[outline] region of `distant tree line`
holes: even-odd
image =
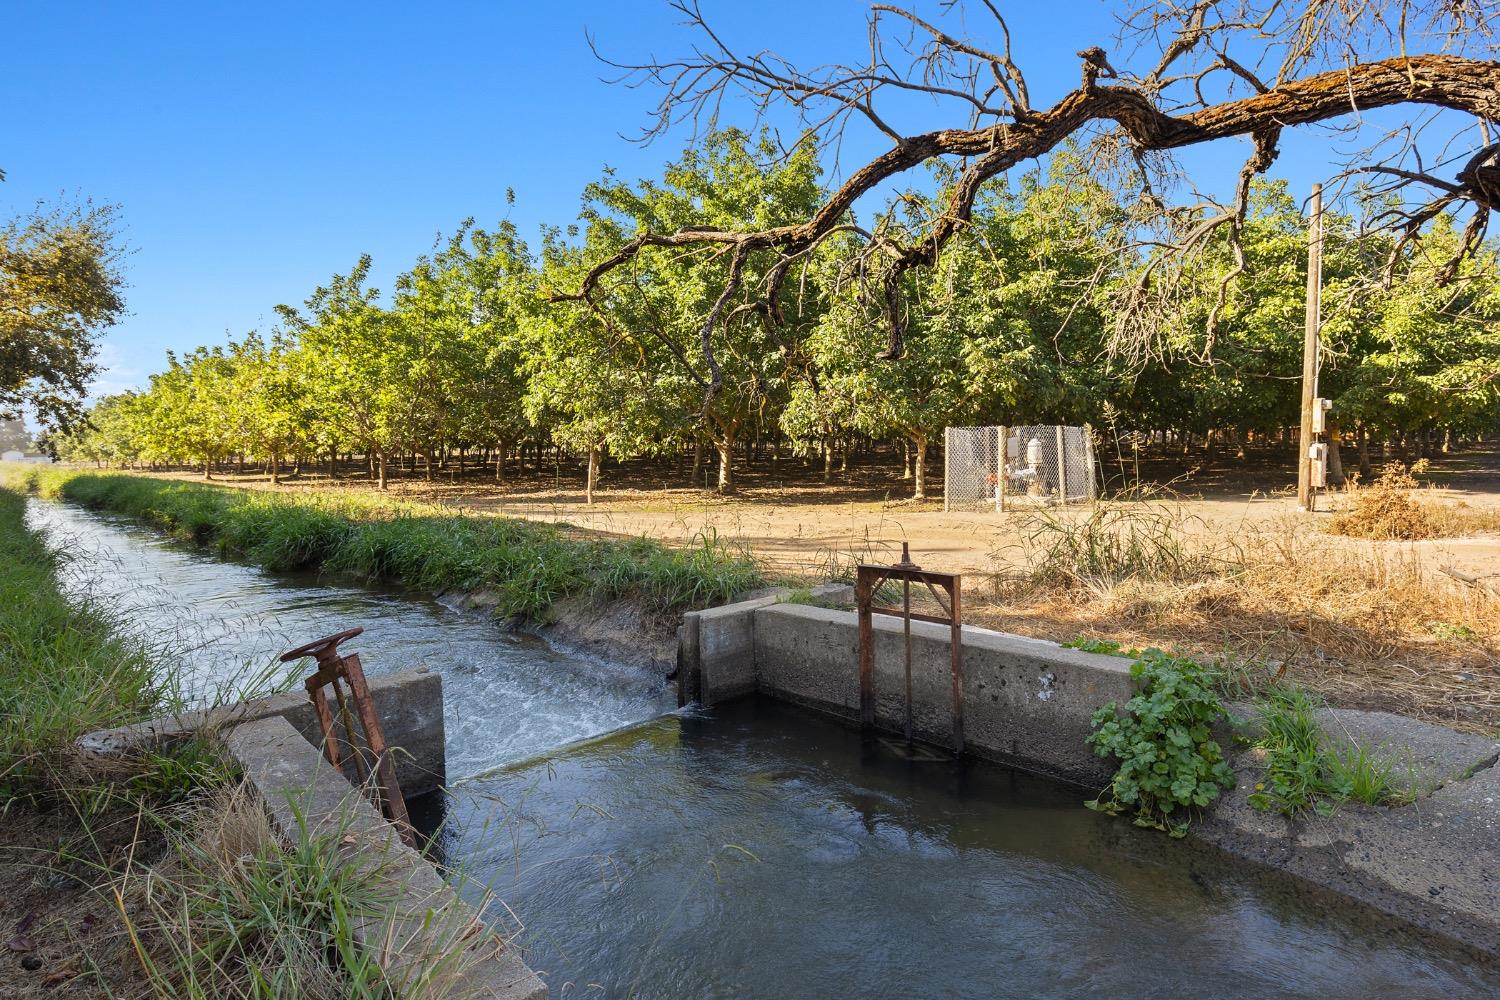
[[[1027,174],[987,181],[970,218],[933,267],[906,271],[898,301],[906,347],[901,361],[876,360],[888,326],[865,291],[868,231],[851,211],[840,233],[772,266],[788,269],[777,281],[711,246],[689,254],[646,245],[618,260],[639,233],[750,226],[760,230],[804,219],[828,197],[810,143],[781,154],[768,140],[727,129],[685,153],[658,178],[628,184],[609,172],[586,189],[579,219],[528,244],[508,221],[486,230],[470,220],[398,278],[389,299],[368,286],[369,257],[314,291],[300,307],[279,306],[277,328],[172,356],[147,389],[100,399],[83,426],[50,438],[59,458],[127,466],[200,465],[206,477],[230,463],[254,463],[272,477],[357,455],[383,488],[396,468],[487,464],[498,481],[526,450],[552,446],[584,465],[591,500],[605,460],[652,456],[715,463],[718,489],[735,490],[737,468],[764,442],[831,464],[854,441],[892,442],[907,459],[916,497],[927,491],[926,469],[947,425],[1065,423],[1157,435],[1203,447],[1240,448],[1297,424],[1307,246],[1301,208],[1282,182],[1255,182],[1241,232],[1216,231],[1151,321],[1154,341],[1128,357],[1116,350],[1121,291],[1158,280],[1146,255],[1120,254],[1136,218],[1107,185],[1085,182],[1066,148]],[[1368,464],[1368,444],[1385,441],[1416,456],[1445,439],[1500,430],[1500,263],[1494,243],[1455,264],[1463,235],[1450,217],[1437,215],[1420,240],[1404,242],[1368,222],[1388,208],[1377,194],[1357,191],[1326,219],[1323,395],[1334,399],[1331,432]],[[935,169],[926,194],[905,194],[867,225],[919,228],[958,176]],[[734,288],[775,288],[772,301],[725,293]],[[589,281],[586,300],[565,294]]]

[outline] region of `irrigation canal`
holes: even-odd
[[[412,593],[272,574],[219,559],[110,516],[33,500],[29,516],[71,554],[65,586],[110,602],[153,643],[170,650],[186,691],[208,701],[268,672],[277,652],[356,623],[366,629],[355,646],[371,674],[423,665],[444,675],[450,783],[434,845],[468,895],[521,944],[555,997],[1119,997],[1500,997],[1500,971],[1472,963],[1354,906],[1263,879],[1213,853],[1084,810],[1078,791],[985,765],[918,762],[800,710],[751,700],[706,715],[670,712],[675,701],[659,677],[563,654],[484,619]]]

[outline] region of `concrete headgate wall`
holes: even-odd
[[[1113,768],[1092,754],[1085,741],[1093,711],[1111,700],[1123,705],[1134,692],[1127,659],[1061,648],[1055,644],[967,626],[962,629],[963,702],[965,750],[978,756],[1097,788],[1108,782]],[[854,611],[785,603],[769,597],[687,614],[680,634],[679,699],[710,706],[757,691],[851,720],[859,717],[858,622]],[[949,626],[913,621],[912,628],[913,731],[930,742],[947,744],[952,732]],[[874,619],[874,663],[877,727],[900,732],[904,721],[904,642],[902,621],[877,614]]]

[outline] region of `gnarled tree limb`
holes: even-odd
[[[851,224],[856,202],[932,159],[953,158],[960,163],[943,208],[913,243],[878,237],[869,240],[872,257],[878,251],[889,343],[881,357],[900,358],[903,346],[899,290],[904,272],[935,263],[944,246],[966,227],[983,184],[1018,164],[1052,152],[1070,138],[1093,128],[1117,129],[1134,158],[1242,136],[1252,138],[1253,149],[1239,175],[1233,208],[1208,219],[1203,231],[1229,224],[1237,265],[1223,283],[1208,322],[1210,346],[1231,283],[1244,266],[1238,242],[1252,179],[1271,165],[1282,130],[1338,120],[1380,108],[1408,105],[1455,111],[1484,123],[1500,120],[1500,63],[1448,53],[1371,60],[1293,78],[1325,43],[1333,17],[1325,11],[1321,20],[1293,19],[1273,84],[1227,53],[1226,35],[1238,30],[1264,33],[1275,10],[1242,23],[1208,19],[1220,5],[1198,2],[1182,9],[1179,27],[1154,70],[1144,79],[1116,73],[1104,51],[1096,47],[1082,51],[1082,85],[1046,109],[1036,110],[1011,55],[1009,33],[1000,19],[1005,44],[1000,52],[954,37],[916,15],[879,3],[874,13],[901,17],[926,38],[914,59],[919,79],[907,79],[890,66],[879,40],[872,40],[870,65],[802,73],[774,56],[740,57],[708,28],[694,2],[679,5],[711,40],[711,45],[684,61],[623,67],[665,88],[657,127],[681,115],[682,108],[713,113],[731,87],[751,93],[762,110],[780,99],[802,110],[815,100],[832,103],[834,110],[817,121],[824,125],[842,114],[869,118],[893,145],[855,170],[803,222],[756,230],[683,229],[672,233],[642,232],[586,274],[576,291],[555,295],[556,300],[589,300],[604,277],[649,248],[722,247],[732,261],[726,287],[699,330],[708,367],[714,371],[712,331],[743,284],[744,265],[756,254],[770,254],[764,314],[777,319],[776,294],[791,261]],[[875,110],[876,94],[888,87],[928,92],[938,99],[956,96],[967,102],[969,117],[989,117],[991,123],[902,135]],[[1480,219],[1500,204],[1500,150],[1489,144],[1442,191],[1441,208],[1470,203]],[[1203,75],[1218,70],[1254,93],[1207,103],[1183,114],[1163,110],[1161,93],[1176,81],[1189,80],[1194,94],[1201,98]],[[992,81],[980,90],[979,72],[957,69],[944,77],[942,59],[962,57],[988,69]],[[1197,72],[1166,78],[1168,67],[1200,50],[1208,63]],[[1393,0],[1400,8],[1403,31],[1410,2]],[[1470,15],[1454,9],[1455,24]]]

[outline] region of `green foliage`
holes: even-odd
[[[312,831],[302,816],[284,846],[267,825],[264,805],[243,789],[230,788],[202,799],[184,822],[172,811],[144,810],[142,821],[161,827],[167,838],[167,861],[150,868],[138,864],[110,873],[119,899],[133,901],[123,912],[129,943],[153,995],[189,998],[362,998],[372,1000],[423,994],[428,977],[438,982],[464,964],[459,935],[430,924],[428,931],[439,944],[410,982],[394,982],[381,970],[372,951],[358,943],[355,932],[362,927],[378,940],[380,927],[398,910],[404,887],[391,864],[348,864],[346,845],[354,836],[345,826]]]
[[[1440,639],[1453,642],[1474,643],[1481,641],[1479,634],[1468,625],[1451,623],[1442,621],[1433,621],[1428,623],[1433,635]]]
[[[1131,649],[1125,649],[1119,641],[1090,638],[1080,636],[1066,642],[1060,643],[1063,648],[1077,649],[1084,652],[1124,657],[1132,659],[1139,659],[1142,655],[1141,650]]]
[[[13,490],[0,488],[0,810],[14,798],[47,792],[65,778],[73,742],[84,733],[137,721],[154,711],[172,708],[170,678],[160,677],[152,657],[144,645],[116,634],[110,612],[87,601],[72,603],[59,591],[54,574],[62,557],[24,524],[25,498]]]
[[[240,777],[237,768],[224,754],[221,748],[206,737],[195,736],[187,741],[157,751],[145,752],[131,762],[130,768],[120,776],[123,780],[128,798],[136,803],[147,803],[156,809],[188,799],[206,790],[225,786]]]
[[[1352,799],[1370,805],[1396,804],[1407,799],[1411,791],[1396,784],[1394,761],[1371,754],[1367,749],[1351,742],[1340,750],[1332,750],[1316,717],[1322,703],[1311,693],[1298,687],[1274,687],[1258,700],[1255,724],[1260,732],[1252,744],[1264,763],[1264,776],[1247,800],[1256,808],[1293,815],[1310,810],[1325,816],[1335,811],[1342,802]]]
[[[99,334],[114,323],[124,311],[119,222],[114,207],[87,205],[32,212],[0,223],[0,418],[14,417],[25,404],[47,423],[68,423],[79,414],[80,402],[99,366],[94,362]]]
[[[1109,787],[1087,805],[1110,814],[1133,809],[1137,825],[1168,831],[1174,838],[1186,834],[1189,814],[1210,804],[1224,790],[1234,787],[1234,776],[1218,744],[1212,738],[1211,727],[1224,713],[1209,670],[1199,663],[1150,648],[1131,665],[1131,674],[1141,688],[1122,709],[1111,701],[1092,715],[1093,730],[1087,741],[1099,757],[1114,758],[1119,765]]]
[[[759,566],[712,534],[700,535],[687,547],[671,548],[645,538],[622,541],[574,538],[562,527],[515,519],[452,516],[413,506],[267,494],[121,474],[32,469],[27,480],[43,494],[93,508],[119,512],[186,540],[277,570],[306,569],[350,573],[398,582],[432,592],[491,590],[499,597],[498,614],[541,621],[556,600],[571,596],[639,599],[649,608],[665,612],[723,602],[763,582]]]
[[[385,486],[391,464],[432,465],[456,450],[484,449],[502,479],[507,450],[549,441],[587,463],[590,500],[606,460],[716,449],[721,489],[733,490],[736,449],[749,440],[789,439],[796,453],[822,452],[829,477],[834,449],[864,438],[896,441],[915,459],[914,495],[925,494],[928,453],[948,425],[1063,423],[1194,434],[1259,435],[1296,424],[1307,245],[1301,207],[1283,182],[1255,182],[1237,251],[1225,226],[1210,231],[1198,251],[1148,271],[1144,256],[1119,249],[1139,239],[1138,216],[1103,183],[1080,180],[1079,150],[1064,145],[1034,169],[996,178],[981,189],[969,217],[932,266],[905,271],[892,299],[872,269],[872,246],[915,246],[952,197],[953,170],[935,165],[931,183],[859,218],[852,212],[825,242],[784,262],[770,249],[737,254],[646,245],[619,267],[597,272],[641,234],[802,224],[827,195],[813,142],[780,149],[770,138],[728,129],[711,133],[654,177],[628,182],[609,171],[587,188],[575,223],[545,227],[535,249],[507,221],[482,229],[469,220],[398,277],[388,301],[369,285],[369,256],[314,290],[299,307],[278,306],[281,329],[170,357],[147,391],[101,399],[87,427],[49,439],[62,458],[106,464],[199,464],[208,478],[229,459],[255,459],[277,479],[283,468],[358,453]],[[1419,241],[1400,243],[1366,222],[1391,206],[1361,190],[1329,209],[1324,259],[1327,356],[1320,390],[1334,400],[1330,432],[1399,440],[1440,427],[1467,434],[1500,431],[1500,257],[1493,243],[1449,274],[1462,233],[1451,217],[1437,216]],[[1063,569],[1088,582],[1118,571],[1176,572],[1152,525],[1102,510]],[[878,361],[894,307],[907,347],[899,363]],[[1185,232],[1206,221],[1206,205],[1176,217]],[[1110,470],[1124,477],[1124,448]]]

